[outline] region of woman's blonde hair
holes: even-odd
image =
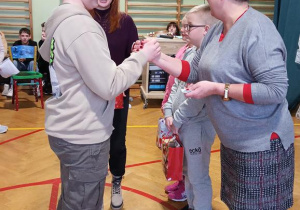
[[[4,55],[6,58],[7,54],[7,41],[6,41],[4,33],[0,31],[0,34],[3,46],[4,46],[4,53],[5,53]]]

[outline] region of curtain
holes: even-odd
[[[300,101],[300,40],[300,0],[275,0],[274,17],[273,21],[282,37],[285,43],[287,50],[287,69],[289,81],[289,87],[287,95],[287,99],[289,104],[289,108],[291,109],[295,108]]]

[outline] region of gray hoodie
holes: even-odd
[[[73,4],[63,4],[56,9],[46,23],[46,30],[47,38],[39,51],[46,61],[50,61],[51,69],[51,79],[55,73],[60,90],[60,96],[49,98],[46,103],[45,129],[48,135],[60,138],[75,144],[92,144],[102,142],[109,138],[113,129],[112,123],[114,107],[114,98],[119,94],[130,87],[138,78],[141,74],[143,65],[147,62],[145,55],[141,52],[133,54],[118,66],[111,60],[106,38],[105,33],[99,24],[93,20],[89,13],[85,9]]]

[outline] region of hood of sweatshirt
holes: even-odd
[[[45,26],[46,32],[47,37],[39,51],[44,60],[48,61],[49,63],[50,57],[50,53],[51,41],[54,34],[57,28],[60,24],[60,23],[69,18],[76,15],[82,15],[91,17],[90,13],[85,9],[81,7],[74,4],[62,4],[55,10],[51,16],[46,22]]]

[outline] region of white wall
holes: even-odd
[[[46,21],[50,15],[51,15],[53,10],[58,6],[59,6],[61,0],[32,0],[32,7],[33,27],[33,38],[35,41],[39,41],[41,37],[41,23]]]

